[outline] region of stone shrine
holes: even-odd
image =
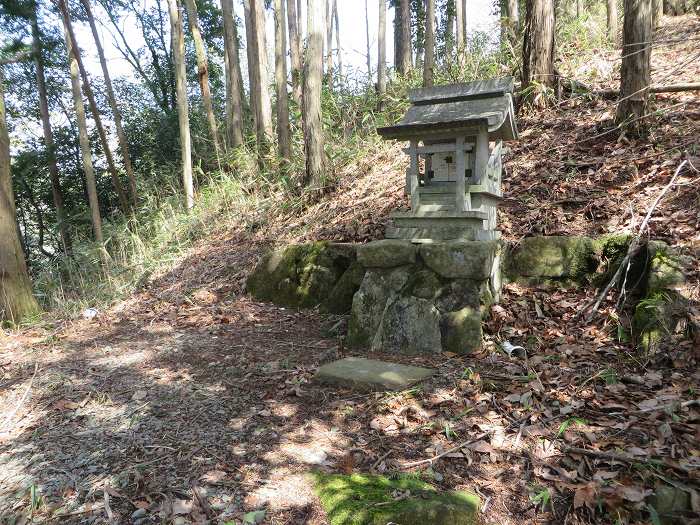
[[[501,234],[496,228],[496,208],[502,198],[501,181],[503,141],[518,139],[512,99],[513,87],[512,76],[494,79],[417,89],[409,92],[410,107],[404,117],[396,125],[377,129],[382,138],[409,141],[409,147],[404,150],[410,157],[410,165],[406,174],[406,194],[410,196],[410,211],[394,212],[391,217],[395,226],[387,228],[386,237],[410,240],[415,243],[455,240],[498,240]]]

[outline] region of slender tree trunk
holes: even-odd
[[[652,0],[625,0],[624,7],[623,44],[622,51],[620,99],[617,110],[616,122],[635,133],[642,133],[646,128],[646,124],[642,118],[646,114],[650,79],[650,74],[652,7]]]
[[[236,149],[243,144],[243,87],[240,81],[241,77],[237,29],[234,14],[233,0],[222,0],[222,4],[226,66],[227,97],[226,101],[227,113],[227,133],[229,144]]]
[[[259,112],[257,78],[255,65],[257,62],[255,47],[255,41],[250,0],[243,0],[244,12],[244,21],[246,37],[246,52],[249,87],[249,97],[253,123],[257,138],[260,125],[258,124],[259,118]]]
[[[455,30],[456,0],[447,0],[445,4],[445,38],[446,60],[448,64],[452,64],[454,50],[456,42],[455,41]]]
[[[369,19],[369,15],[368,0],[364,0],[365,8],[365,22],[366,52],[366,63],[368,79],[369,84],[371,85],[372,81],[371,56],[370,38]]]
[[[267,50],[264,37],[265,23],[262,0],[245,0],[244,4],[246,8],[246,31],[249,39],[247,43],[249,61],[248,66],[250,78],[251,96],[251,104],[253,104],[254,116],[258,146],[264,150],[268,147],[272,140],[272,127],[271,106],[268,88],[267,73]]]
[[[274,0],[274,7],[275,41],[275,76],[277,95],[277,131],[279,151],[281,157],[288,160],[291,160],[291,153],[287,81],[285,19],[285,0]]]
[[[59,0],[58,5],[61,12],[66,33],[66,38],[70,39],[74,55],[82,81],[82,88],[87,98],[101,144],[103,148],[112,182],[118,197],[122,211],[127,214],[130,210],[130,205],[126,194],[122,186],[116,166],[96,102],[86,69],[83,64],[79,47],[73,30],[69,12],[65,0]]]
[[[463,8],[463,4],[461,0],[454,0],[455,6],[456,32],[456,45],[458,57],[458,61],[460,64],[464,63],[462,59],[464,50],[464,32],[463,30],[465,15]],[[427,39],[427,33],[426,36]]]
[[[329,85],[332,85],[333,59],[332,51],[333,49],[333,35],[332,12],[332,5],[331,0],[326,0],[325,8],[326,10],[326,16],[325,20],[326,26],[326,74],[329,80]]]
[[[576,15],[577,19],[580,19],[581,18],[583,13],[583,9],[582,0],[576,0]]]
[[[102,230],[102,224],[94,171],[91,148],[88,136],[86,117],[81,90],[79,69],[76,51],[73,47],[68,26],[64,16],[64,35],[68,54],[71,82],[71,86],[75,112],[78,129],[81,157],[85,178],[95,241],[102,246],[104,242]]]
[[[517,41],[519,30],[519,4],[518,0],[507,0],[507,2],[509,33],[511,37],[511,44],[514,45]]]
[[[112,112],[123,162],[129,183],[129,188],[132,204],[137,204],[138,195],[135,175],[132,167],[127,138],[123,128],[121,113],[117,104],[102,45],[99,36],[90,4],[90,0],[81,0],[83,6],[86,12],[98,55],[105,83],[107,96]]]
[[[323,9],[322,0],[308,0],[307,17],[307,38],[306,53],[304,63],[304,84],[303,97],[304,105],[303,118],[306,161],[306,175],[304,181],[305,186],[310,185],[314,188],[320,188],[324,177],[325,171],[324,137],[322,124],[321,105],[322,65],[323,31]]]
[[[412,68],[411,24],[411,17],[409,0],[400,0],[400,5],[395,9],[396,15],[399,19],[399,54],[396,66],[397,71],[401,74],[407,74]]]
[[[463,16],[462,19],[462,25],[461,30],[463,34],[462,38],[466,47],[467,43],[467,17],[466,0],[455,0],[460,3],[461,3]]]
[[[378,26],[378,75],[377,84],[378,92],[381,98],[386,92],[386,80],[387,82],[386,66],[386,0],[378,0],[379,5]],[[381,101],[380,103],[380,110],[381,108]]]
[[[201,92],[203,104],[207,118],[211,138],[217,160],[220,159],[220,154],[219,133],[218,126],[214,112],[209,82],[208,60],[199,24],[197,9],[195,0],[185,0],[185,4],[194,44],[198,69],[198,76]]]
[[[335,28],[335,34],[336,46],[338,70],[339,75],[339,79],[342,83],[343,77],[343,70],[342,53],[340,37],[339,24],[338,0],[333,0],[333,16]]]
[[[554,69],[554,8],[552,0],[527,0],[526,7],[526,23],[523,46],[523,75],[522,82],[524,88],[535,82],[552,88],[555,84]]]
[[[660,26],[663,15],[663,0],[653,0],[653,28],[654,30]]]
[[[0,321],[18,322],[22,319],[39,311],[38,305],[32,293],[31,284],[17,226],[14,196],[12,186],[9,140],[3,91],[4,79],[1,64],[0,67]]]
[[[33,50],[39,102],[47,160],[52,189],[52,195],[63,252],[68,255],[72,250],[72,244],[63,200],[63,196],[55,153],[55,145],[51,126],[47,92],[39,28],[36,13],[36,5],[35,3],[31,21],[32,31],[32,50]]]
[[[300,108],[301,106],[302,93],[301,74],[301,60],[300,33],[298,22],[297,5],[296,0],[287,0],[287,19],[289,32],[290,48],[291,75],[292,83],[292,94],[295,101]]]
[[[617,41],[618,24],[617,5],[617,0],[606,0],[607,29],[607,36],[609,41],[613,43]]]
[[[425,29],[425,53],[423,75],[423,87],[432,87],[434,82],[435,45],[435,0],[427,0],[426,20]]]
[[[168,0],[168,5],[171,29],[171,45],[175,70],[176,96],[180,139],[181,159],[183,174],[183,184],[185,192],[187,210],[194,207],[194,191],[191,156],[191,145],[186,78],[184,35],[180,7],[178,0]]]

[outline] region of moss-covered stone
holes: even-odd
[[[663,484],[660,484],[655,490],[653,495],[650,499],[649,503],[656,511],[662,524],[666,525],[687,523],[689,514],[692,510],[691,501],[689,493],[682,489]]]
[[[447,278],[486,280],[491,276],[493,269],[493,263],[500,246],[499,241],[451,241],[449,242],[422,244],[419,251],[421,257],[427,266],[441,276]]]
[[[416,297],[428,300],[432,300],[436,298],[440,295],[443,285],[442,281],[436,273],[426,268],[422,268],[417,270],[411,274],[405,288],[404,292]]]
[[[371,351],[407,354],[438,354],[441,350],[440,314],[431,301],[411,296],[401,296],[394,300],[388,301],[372,343]]]
[[[392,522],[401,525],[476,525],[478,521],[479,498],[475,495],[462,491],[441,494],[428,484],[416,478],[406,476],[391,480],[385,477],[354,474],[349,476],[337,475],[315,474],[315,490],[327,515],[329,525],[385,525]]]
[[[386,239],[371,242],[357,247],[357,257],[359,262],[366,268],[390,268],[415,263],[416,257],[416,247],[409,241],[390,239]]]
[[[509,249],[506,255],[505,266],[506,276],[511,280],[517,280],[522,277],[529,278],[570,278],[580,281],[584,280],[596,271],[599,261],[595,243],[591,238],[585,237],[541,236],[522,239],[518,245]]]
[[[468,354],[477,350],[481,347],[482,341],[482,316],[479,310],[469,307],[465,307],[460,310],[446,313],[442,317],[441,322],[442,344],[443,350],[459,354]]]
[[[672,332],[674,321],[677,312],[683,308],[680,306],[682,298],[672,291],[666,290],[651,294],[637,303],[632,320],[632,333],[638,345],[648,350],[656,348],[661,341]]]
[[[353,299],[354,295],[358,290],[365,274],[365,269],[355,260],[343,274],[337,282],[326,299],[322,304],[323,310],[335,314],[341,314],[349,312],[352,306]]]
[[[322,242],[292,245],[275,250],[263,257],[247,280],[247,289],[252,296],[259,300],[272,302],[278,305],[300,307],[313,307],[323,302],[329,295],[340,278],[355,258],[354,247],[350,245]]]
[[[662,290],[670,289],[674,289],[685,284],[686,280],[685,274],[688,261],[669,247],[664,243],[657,241],[652,241],[648,244],[649,266],[647,281],[647,293],[652,294]]]

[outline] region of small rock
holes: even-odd
[[[181,516],[178,516],[174,518],[172,522],[172,525],[186,525],[189,523],[185,518]]]
[[[146,509],[142,508],[138,509],[132,513],[131,518],[133,520],[138,520],[139,518],[143,518],[147,513]]]
[[[246,513],[243,517],[243,525],[257,525],[263,522],[266,514],[266,510],[260,510]]]

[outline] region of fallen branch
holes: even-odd
[[[464,447],[479,441],[484,438],[490,434],[490,432],[484,432],[476,437],[469,440],[465,441],[438,454],[431,458],[426,459],[412,462],[401,465],[400,466],[401,469],[411,468],[425,464],[430,464],[431,466],[434,462],[447,455],[457,451]]]
[[[688,160],[684,160],[675,171],[670,181],[662,190],[656,198],[641,224],[637,234],[630,243],[626,254],[621,262],[612,278],[605,287],[598,297],[590,302],[581,310],[577,316],[582,315],[593,303],[593,307],[586,318],[586,322],[590,322],[600,306],[602,302],[607,296],[612,287],[619,282],[623,271],[625,272],[625,280],[630,267],[632,258],[639,252],[642,247],[640,242],[642,236],[647,228],[652,215],[661,200],[675,183],[676,179],[688,163]]]
[[[565,446],[560,449],[565,453],[579,454],[598,459],[604,459],[626,463],[647,463],[667,467],[687,475],[688,471],[679,466],[675,465],[669,464],[661,460],[644,457],[635,457],[621,454],[574,447]]]
[[[675,92],[700,91],[700,83],[688,83],[686,84],[672,84],[663,86],[655,85],[651,85],[648,90],[649,93],[668,93]],[[609,89],[595,90],[588,88],[590,92],[605,99],[616,99],[620,94],[619,89]],[[575,86],[578,88],[586,88],[588,87],[578,81]]]

